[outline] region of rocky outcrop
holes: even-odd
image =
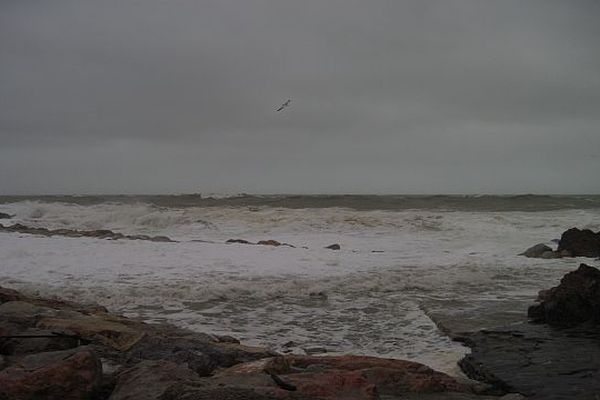
[[[13,215],[8,214],[1,212],[0,213],[0,219],[10,219],[14,217]]]
[[[596,233],[588,229],[581,230],[577,228],[573,228],[564,232],[562,235],[558,245],[558,252],[564,252],[564,253],[574,257],[600,257],[600,232]]]
[[[12,232],[46,236],[59,236],[79,238],[80,237],[89,237],[103,239],[118,240],[122,239],[131,240],[143,240],[155,242],[175,242],[175,241],[165,236],[131,235],[127,235],[109,230],[86,230],[64,229],[53,229],[31,227],[20,224],[14,224],[10,226],[4,226],[0,224],[0,232]]]
[[[374,400],[382,397],[388,399],[489,399],[493,397],[480,395],[480,386],[460,382],[449,376],[414,362],[361,356],[282,356],[262,348],[244,346],[235,339],[190,331],[163,324],[153,325],[111,314],[102,307],[85,305],[51,299],[32,298],[10,289],[0,288],[0,398],[4,400],[72,399],[117,400],[203,400],[265,400],[284,399],[307,400]]]
[[[528,311],[528,315],[534,322],[543,322],[558,326],[569,327],[586,322],[600,323],[600,270],[582,263],[577,270],[567,274],[562,278],[559,286],[540,292],[538,298],[541,304],[531,306]]]
[[[549,259],[567,257],[600,257],[600,232],[596,233],[588,229],[581,230],[577,228],[571,228],[563,233],[558,241],[558,247],[556,251],[542,243],[534,246],[519,254],[527,257]]]
[[[294,248],[295,246],[288,243],[283,243],[273,239],[263,240],[261,240],[256,243],[251,242],[244,239],[229,239],[224,243],[229,244],[239,244],[258,245],[278,247],[281,246],[291,247]]]
[[[578,269],[565,275],[557,287],[539,292],[540,304],[530,307],[528,313],[530,318],[537,323],[524,322],[463,335],[461,340],[472,349],[470,353],[459,364],[469,377],[489,383],[501,390],[519,392],[533,399],[569,399],[596,400],[600,389],[600,332],[598,328],[600,320],[600,270],[582,263]]]

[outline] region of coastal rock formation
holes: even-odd
[[[360,356],[283,356],[264,349],[241,345],[236,339],[195,332],[164,324],[149,324],[108,313],[103,307],[84,305],[59,300],[28,297],[16,291],[0,287],[0,398],[7,400],[67,399],[124,400],[225,400],[229,399],[262,400],[288,399],[303,400],[341,400],[410,399],[491,399],[498,398],[481,395],[481,386],[462,382],[415,362]]]
[[[4,226],[0,224],[0,232],[13,232],[46,236],[59,236],[79,238],[80,237],[89,237],[103,239],[117,240],[121,239],[134,240],[143,240],[157,242],[175,242],[175,241],[165,236],[131,235],[127,235],[109,230],[102,229],[100,230],[86,230],[64,229],[57,229],[53,230],[45,228],[30,227],[20,224],[14,224],[10,226]]]
[[[256,245],[271,246],[276,247],[283,246],[295,248],[295,246],[288,243],[283,243],[273,239],[263,240],[261,240],[256,243],[251,242],[244,239],[229,239],[224,243],[229,244],[241,244]]]
[[[582,263],[578,269],[565,275],[557,287],[539,292],[540,304],[530,307],[529,316],[538,323],[523,322],[503,327],[466,334],[460,339],[471,348],[471,353],[460,362],[460,366],[469,377],[489,383],[500,390],[519,392],[532,399],[569,399],[596,400],[600,389],[600,332],[598,328],[600,321],[600,270]]]
[[[538,298],[541,304],[531,306],[528,311],[528,315],[534,322],[543,322],[558,326],[569,327],[575,326],[584,322],[600,323],[600,270],[582,263],[578,269],[567,274],[562,278],[559,286],[540,292]]]
[[[600,257],[600,232],[596,233],[588,229],[581,230],[577,228],[571,228],[563,233],[558,243],[558,248],[555,252],[548,246],[544,244],[538,244],[528,249],[520,255],[532,258],[542,258],[547,259],[567,257]]]
[[[596,233],[588,229],[581,230],[577,228],[571,228],[563,233],[558,245],[558,252],[568,252],[571,256],[578,257],[600,257],[600,232]]]
[[[99,359],[92,350],[84,347],[74,349],[50,352],[45,352],[18,357],[8,357],[8,364],[0,372],[0,399],[19,399],[76,400],[88,398],[99,388],[102,377],[102,369]]]

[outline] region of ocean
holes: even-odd
[[[235,196],[165,195],[157,196],[0,196],[0,211],[16,216],[0,222],[5,225],[16,223],[53,229],[108,229],[126,234],[165,235],[177,241],[173,243],[85,238],[50,237],[0,232],[0,284],[32,294],[101,303],[112,311],[154,322],[164,321],[199,331],[231,335],[247,344],[266,346],[281,352],[326,351],[330,353],[352,353],[415,360],[447,372],[456,373],[455,363],[468,349],[448,338],[431,319],[434,314],[464,319],[465,329],[487,328],[523,319],[539,290],[557,285],[561,277],[584,261],[595,266],[599,262],[588,259],[530,259],[517,255],[532,245],[542,242],[554,247],[562,232],[572,227],[600,230],[600,196],[487,196],[241,195]],[[279,247],[224,243],[229,239],[262,240],[272,239],[294,245]],[[336,242],[342,248],[336,251],[324,248]]]

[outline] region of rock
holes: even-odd
[[[327,353],[328,352],[326,348],[322,347],[310,347],[308,348],[303,348],[304,352],[308,355],[321,354]]]
[[[218,367],[229,367],[239,363],[251,361],[267,357],[272,357],[274,353],[261,348],[255,348],[231,342],[215,342],[200,336],[178,337],[148,335],[137,343],[127,352],[128,362],[133,363],[143,360],[166,360],[181,364],[185,364],[199,376],[208,376]]]
[[[61,333],[68,335],[74,335],[93,343],[100,343],[120,351],[124,351],[129,349],[146,334],[142,331],[130,327],[117,320],[111,320],[110,316],[104,316],[99,315],[91,316],[81,315],[77,316],[75,315],[70,318],[42,318],[38,323],[36,327]]]
[[[5,213],[0,212],[0,219],[9,219],[14,217],[14,215],[10,215]]]
[[[73,337],[57,335],[54,332],[34,329],[27,329],[14,334],[7,338],[0,338],[0,353],[6,355],[21,355],[43,352],[65,350],[77,347],[81,345],[81,340]],[[3,335],[10,336],[8,335],[3,333]]]
[[[551,259],[560,258],[562,257],[561,253],[552,251],[544,251],[540,256],[540,258],[545,259]]]
[[[600,389],[600,335],[596,328],[588,328],[583,326],[558,330],[548,325],[523,322],[505,327],[474,333],[464,339],[466,344],[471,348],[471,353],[458,363],[470,378],[493,384],[501,392],[519,392],[529,399],[542,400],[554,399],[585,400],[596,400]]]
[[[543,322],[559,326],[574,326],[587,321],[600,323],[600,270],[582,263],[578,269],[567,274],[561,279],[560,285],[554,288],[540,292],[538,298],[541,303],[530,307],[527,314],[534,322]]]
[[[101,384],[102,372],[100,361],[89,348],[77,348],[71,350],[41,353],[30,355],[9,361],[9,365],[0,372],[0,398],[12,400],[34,400],[38,399],[53,400],[78,400],[90,398]]]
[[[550,247],[542,243],[536,245],[531,247],[524,252],[518,255],[522,255],[526,257],[533,258],[541,258],[544,253],[554,251]]]
[[[282,399],[296,399],[301,398],[327,400],[372,400],[379,399],[379,395],[392,396],[403,396],[409,393],[439,393],[444,392],[473,393],[473,388],[446,375],[435,371],[421,364],[407,361],[361,356],[281,356],[238,365],[219,372],[210,380],[212,384],[243,388],[252,388],[258,393]]]
[[[150,361],[146,360],[141,362],[119,374],[115,388],[108,400],[157,400],[162,399],[166,392],[173,386],[179,386],[188,381],[198,380],[198,375],[195,373],[184,364],[178,364],[170,361],[160,360]]]
[[[338,244],[332,244],[330,245],[325,247],[326,249],[335,250],[340,250],[341,248],[342,247]]]
[[[91,231],[68,229],[60,229],[52,230],[45,228],[30,227],[20,224],[16,224],[6,227],[0,224],[0,231],[9,232],[15,232],[38,235],[47,236],[84,237],[90,237],[102,239],[119,240],[117,239],[138,240],[145,240],[157,242],[175,242],[175,241],[165,236],[158,236],[152,237],[145,235],[127,235],[109,230],[89,230]]]
[[[571,228],[562,234],[558,247],[558,251],[560,252],[564,250],[568,251],[573,257],[600,257],[600,232],[596,233],[588,229],[581,230],[577,228]]]
[[[225,242],[228,244],[236,243],[241,244],[255,244],[243,239],[229,239]]]
[[[24,298],[25,297],[18,292],[12,289],[1,287],[0,288],[0,304],[6,302],[11,301],[15,301],[20,300]]]
[[[264,245],[273,246],[277,247],[282,245],[281,243],[275,240],[271,239],[269,240],[262,240],[257,243],[259,245]]]

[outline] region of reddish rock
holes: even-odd
[[[100,361],[89,348],[79,348],[71,350],[41,353],[30,355],[13,360],[9,360],[8,366],[0,372],[0,398],[14,400],[35,400],[39,399],[52,400],[77,400],[90,398],[101,382],[102,376],[102,369]]]
[[[326,400],[371,400],[378,399],[379,394],[397,396],[409,393],[454,392],[473,393],[470,386],[457,382],[454,378],[431,369],[421,364],[408,361],[361,356],[280,356],[237,365],[221,372],[211,379],[213,384],[229,386],[251,388],[260,393],[280,399],[290,399],[302,397]]]

